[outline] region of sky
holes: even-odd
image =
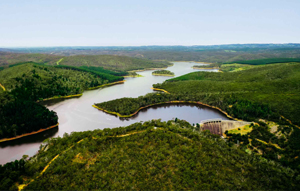
[[[228,44],[263,43],[300,43],[300,0],[125,0],[30,0],[0,0],[0,47],[38,47],[61,46],[130,46],[153,45],[205,45]]]

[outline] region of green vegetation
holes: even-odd
[[[240,144],[242,150],[259,154],[269,160],[277,161],[283,165],[294,169],[300,172],[300,151],[299,147],[300,143],[300,129],[290,124],[282,116],[291,120],[294,124],[299,125],[300,91],[299,83],[300,81],[300,63],[282,63],[278,64],[255,67],[233,73],[229,72],[221,73],[196,72],[170,79],[163,83],[152,85],[156,88],[163,89],[171,93],[169,94],[162,93],[160,94],[154,93],[136,98],[124,98],[102,103],[96,104],[99,107],[110,112],[115,112],[127,115],[135,112],[141,107],[161,103],[176,101],[186,101],[201,102],[215,107],[227,112],[230,116],[248,121],[254,121],[262,125],[254,125],[250,127],[253,131],[245,133],[237,134],[227,133],[229,140],[229,144]],[[270,132],[269,128],[260,123],[260,119],[264,119],[278,123],[280,126],[275,134]]]
[[[299,88],[300,68],[300,64],[279,64],[275,65],[271,65],[254,68],[234,73],[216,73],[198,72],[192,73],[176,78],[171,79],[161,84],[154,85],[155,88],[165,89],[172,94],[150,94],[136,98],[124,98],[102,103],[96,104],[100,108],[125,115],[131,114],[135,112],[141,107],[153,104],[171,101],[194,101],[203,103],[218,107],[225,111],[230,115],[234,117],[250,121],[262,118],[277,121],[283,122],[280,116],[281,114],[296,124],[300,124],[298,108],[300,107],[299,94]]]
[[[179,93],[192,96],[192,95],[203,94],[210,96],[217,96],[218,98],[215,102],[220,102],[219,104],[224,106],[219,107],[226,111],[230,111],[229,105],[223,101],[225,95],[234,95],[237,100],[249,100],[253,102],[257,102],[259,104],[267,104],[272,110],[289,119],[295,124],[300,125],[299,111],[300,105],[300,96],[299,98],[300,90],[299,86],[300,76],[300,63],[282,63],[280,64],[276,64],[257,67],[233,73],[218,73],[196,72],[168,80],[161,84],[154,85],[155,88],[165,89],[172,94],[177,94]],[[272,120],[268,117],[264,119]],[[275,121],[279,119],[271,118]],[[197,100],[200,101],[207,102],[204,100]],[[217,103],[211,103],[216,106]]]
[[[257,65],[262,65],[278,63],[296,62],[300,62],[300,58],[267,58],[269,59],[265,59],[249,60],[245,60],[230,62],[224,64],[240,63],[239,64]]]
[[[58,118],[55,112],[49,110],[45,107],[41,105],[34,102],[22,100],[23,99],[19,99],[15,101],[11,101],[4,105],[0,105],[0,139],[7,138],[16,137],[16,136],[46,128],[54,125],[58,123]]]
[[[125,73],[127,72],[115,72],[107,70],[102,69],[104,68],[98,67],[79,67],[69,66],[59,65],[54,67],[58,68],[69,69],[71,70],[87,72],[95,75],[105,80],[108,80],[108,82],[120,81],[124,79],[124,78],[120,76],[127,74]],[[116,76],[117,75],[119,76]]]
[[[60,65],[55,67],[34,64],[32,63],[22,63],[6,69],[0,72],[0,83],[8,90],[4,92],[2,87],[0,93],[0,139],[5,138],[9,138],[46,128],[57,124],[58,118],[55,112],[49,110],[45,107],[36,103],[37,100],[42,100],[48,98],[65,96],[82,93],[84,90],[120,80],[124,78],[120,76],[114,76],[115,72],[105,70],[100,68],[99,71],[95,68],[87,69]],[[117,73],[121,75],[124,73]]]
[[[235,146],[230,146],[222,139],[207,132],[197,132],[188,122],[178,120],[163,122],[159,120],[154,120],[143,123],[136,123],[127,127],[73,133],[69,135],[65,134],[63,138],[55,138],[45,141],[37,155],[28,160],[10,163],[1,168],[1,189],[5,190],[17,188],[12,182],[24,183],[24,190],[92,190],[96,189],[107,190],[126,190],[130,189],[145,190],[224,190],[299,190],[297,173],[291,169],[283,167],[277,163],[267,161],[259,156],[247,154]]]
[[[258,66],[251,65],[245,64],[222,64],[220,67],[220,71],[225,72],[236,72],[238,71],[250,69],[254,67],[260,67]]]
[[[212,64],[200,65],[195,65],[194,64],[193,69],[219,69],[221,65],[220,63],[210,63]]]
[[[259,125],[251,125],[252,131],[245,134],[236,134],[230,131],[225,133],[227,135],[229,144],[236,144],[238,141],[242,150],[248,150],[251,152],[262,155],[266,159],[275,161],[280,163],[284,166],[287,166],[300,172],[300,129],[294,126],[288,125],[280,125],[275,133],[271,133],[269,127],[260,121]]]
[[[38,48],[14,48],[6,51],[16,52],[33,53],[31,52],[59,55],[52,64],[54,64],[64,56],[76,55],[80,55],[81,59],[85,55],[116,55],[134,57],[153,60],[183,61],[196,61],[214,63],[234,62],[246,60],[276,58],[300,58],[300,44],[291,43],[289,44],[236,44],[222,45],[200,46],[151,46],[129,47],[123,47],[119,46],[111,47],[60,47]],[[2,60],[0,51],[0,63],[4,61],[8,62],[10,56],[3,56],[3,61]],[[35,61],[33,60],[25,60],[24,57],[22,61]],[[44,57],[46,55],[40,55]],[[80,64],[84,64],[84,61]],[[289,60],[284,62],[290,62]]]
[[[220,98],[220,94],[216,94],[212,95],[208,94],[164,94],[150,93],[144,96],[140,96],[137,98],[122,98],[100,103],[94,105],[109,112],[114,112],[118,113],[122,115],[129,115],[134,113],[140,109],[141,107],[145,107],[156,104],[160,104],[175,101],[186,101],[199,102],[201,99],[201,102],[218,107],[225,111],[231,116],[242,119],[251,121],[256,119],[260,117],[263,118],[271,118],[278,120],[276,121],[280,120],[280,116],[275,112],[270,109],[268,105],[262,104],[257,103],[246,100],[238,99],[237,97],[229,95],[225,95]]]
[[[143,77],[143,76],[133,71],[129,71],[128,74],[127,74],[123,77]]]
[[[1,58],[9,59],[8,65],[10,66],[0,72],[0,83],[7,89],[5,93],[1,85],[0,96],[1,108],[0,138],[8,138],[46,128],[57,123],[57,117],[55,113],[50,111],[46,108],[33,102],[50,98],[57,98],[76,94],[81,94],[84,90],[102,87],[106,84],[123,80],[125,75],[130,74],[125,70],[142,69],[156,67],[165,67],[170,63],[164,62],[157,62],[134,58],[115,56],[77,56],[58,58],[57,56],[34,54],[27,54],[27,58],[25,54],[14,54],[15,58],[8,53],[0,54]],[[30,60],[29,62],[17,61],[19,59]],[[46,66],[50,64],[55,66]]]
[[[170,63],[166,62],[161,62],[142,59],[136,58],[132,58],[124,56],[101,55],[99,55],[83,56],[79,55],[81,56],[75,56],[65,57],[60,63],[60,65],[78,66],[101,67],[105,69],[106,70],[110,70],[120,72],[135,70],[141,70],[151,68],[164,68],[170,65]]]
[[[159,70],[152,72],[152,75],[163,76],[174,76],[176,75],[172,72],[168,70]]]
[[[230,134],[240,134],[242,135],[247,134],[247,133],[252,131],[253,130],[251,126],[250,128],[250,125],[246,125],[235,129],[232,129],[227,132]]]
[[[34,101],[55,96],[62,96],[82,93],[86,89],[104,84],[105,84],[111,81],[122,80],[124,77],[119,77],[108,75],[107,79],[101,78],[102,74],[94,74],[97,72],[90,72],[88,71],[84,72],[84,69],[79,69],[75,68],[66,68],[62,66],[51,67],[49,66],[43,66],[32,64],[23,64],[21,65],[6,69],[0,72],[0,81],[3,86],[14,94],[24,95],[24,97],[28,96],[28,98]],[[19,93],[20,90],[23,93]]]
[[[54,55],[46,54],[36,54],[38,53],[30,54],[22,54],[14,53],[0,52],[0,66],[4,66],[6,67],[13,64],[33,62],[33,63],[48,64],[53,64],[60,60],[63,57]]]
[[[165,61],[154,61],[145,59],[137,58],[133,58],[125,56],[103,55],[91,55],[65,56],[61,56],[42,54],[21,54],[0,52],[0,67],[6,67],[12,65],[19,65],[24,64],[29,62],[44,65],[49,65],[58,66],[62,65],[69,66],[77,66],[75,67],[83,66],[89,67],[90,71],[95,69],[98,72],[104,73],[108,73],[114,75],[113,71],[121,73],[126,71],[135,70],[140,70],[152,68],[164,68],[172,64]]]

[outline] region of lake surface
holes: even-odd
[[[114,115],[107,114],[92,107],[93,104],[125,97],[138,97],[154,91],[151,89],[152,84],[161,83],[172,77],[158,76],[152,76],[152,71],[137,72],[145,77],[131,78],[127,78],[125,83],[112,86],[101,89],[86,91],[84,92],[82,97],[65,100],[58,100],[49,102],[45,105],[51,110],[54,110],[57,114],[59,118],[59,127],[52,130],[35,135],[27,137],[10,142],[0,144],[0,165],[16,159],[20,159],[24,154],[31,156],[36,154],[42,141],[50,137],[63,136],[64,133],[70,133],[74,131],[82,131],[98,129],[111,128],[130,125],[136,122],[145,121],[153,119],[162,119],[162,121],[170,120],[175,118],[184,119],[191,123],[198,123],[202,120],[214,118],[228,119],[223,114],[213,109],[202,106],[197,106],[190,104],[175,104],[155,106],[150,108],[141,110],[136,116],[128,119],[120,119]],[[175,62],[173,66],[169,67],[168,70],[175,73],[175,76],[180,76],[192,72],[201,70],[193,70],[191,66],[198,65],[203,65],[203,64],[191,62]],[[219,71],[216,69],[211,70],[202,70],[204,71],[215,72]]]

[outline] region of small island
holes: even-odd
[[[152,75],[159,76],[174,76],[176,75],[172,72],[168,70],[159,70],[152,72]]]
[[[143,77],[143,76],[139,74],[134,71],[130,71],[126,73],[128,74],[126,76],[122,76],[126,78],[127,77]]]

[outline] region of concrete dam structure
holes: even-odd
[[[225,131],[233,129],[247,125],[250,125],[251,123],[252,122],[240,121],[227,120],[217,119],[212,119],[208,120],[204,120],[200,122],[200,129],[201,131],[208,130],[212,133],[215,134],[217,134],[221,136],[225,133]]]

